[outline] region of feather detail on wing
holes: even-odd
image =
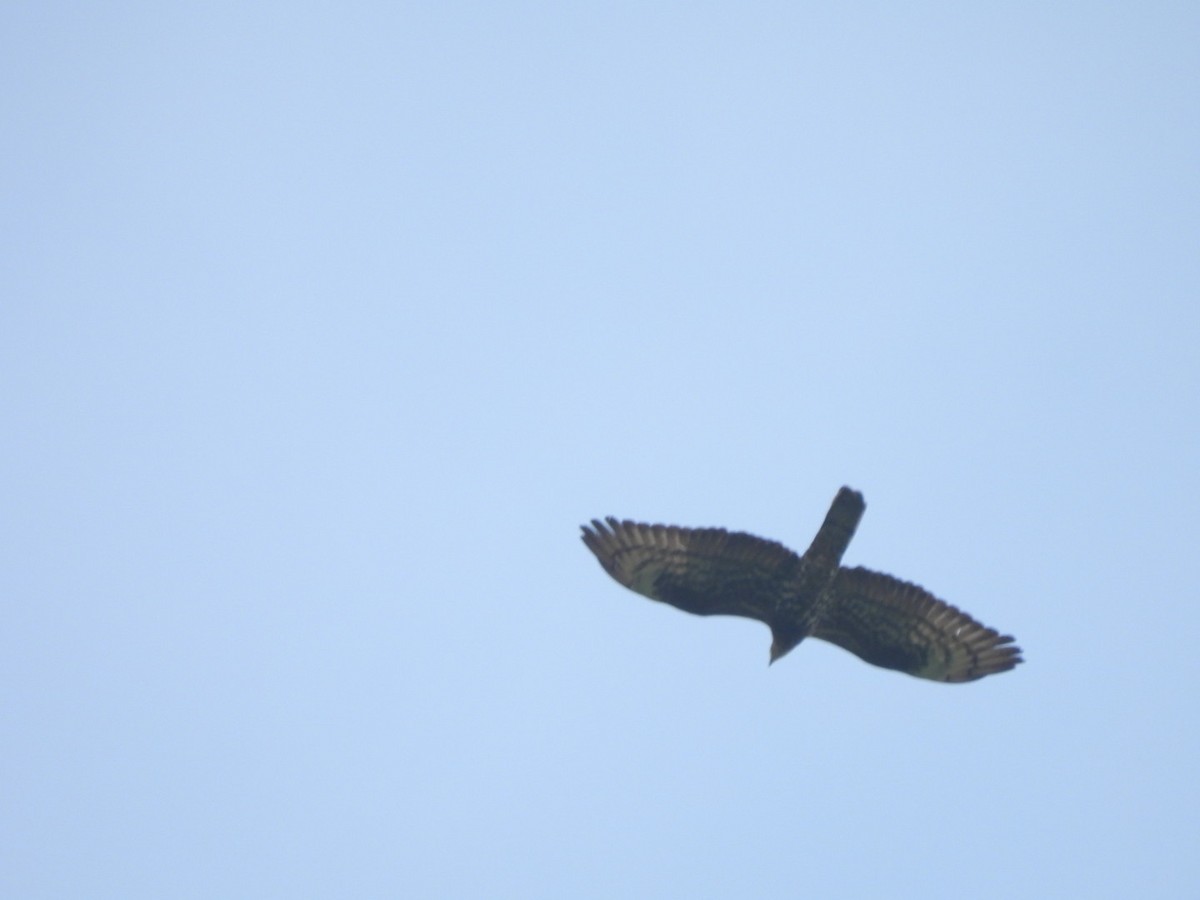
[[[1013,645],[1014,637],[1002,635],[915,585],[862,568],[842,568],[833,583],[834,598],[812,635],[836,644],[870,663],[939,682],[966,682],[1011,669],[1021,662],[1020,649]]]
[[[590,527],[584,525],[582,539],[608,573],[621,584],[641,594],[697,615],[737,615],[766,621],[802,565],[800,557],[782,545],[746,534],[716,529],[694,529],[619,521],[609,516],[604,523],[594,519]]]

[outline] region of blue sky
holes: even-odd
[[[1191,4],[778,4],[6,4],[0,13],[3,197],[0,435],[0,893],[14,897],[840,897],[1187,896],[1200,887],[1195,548],[1200,440],[1200,15]],[[845,559],[915,581],[1020,640],[1028,664],[977,684],[946,687],[879,670],[815,640],[767,669],[768,630],[753,621],[693,618],[620,589],[578,542],[578,524],[602,515],[749,531],[804,548],[841,484],[863,490],[869,507]]]

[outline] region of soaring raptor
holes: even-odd
[[[967,682],[1012,669],[1023,660],[1013,638],[985,626],[917,586],[878,572],[839,565],[866,507],[861,493],[842,487],[808,550],[800,556],[778,543],[722,529],[694,529],[619,521],[612,517],[583,526],[583,540],[609,574],[624,587],[696,615],[737,615],[764,621],[772,631],[770,662],[776,661],[809,636],[829,641],[875,665],[942,682]]]

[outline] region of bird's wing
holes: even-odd
[[[842,568],[834,580],[834,599],[812,634],[843,647],[869,663],[941,682],[966,682],[1011,669],[1021,662],[1020,649],[1013,644],[1014,638],[987,627],[919,587],[880,573],[860,568]]]
[[[590,526],[583,526],[582,539],[608,573],[621,584],[648,597],[697,615],[737,615],[766,621],[802,564],[799,556],[782,545],[743,533],[733,533],[720,529],[690,529],[671,526],[641,524],[608,518],[605,524],[595,519]]]

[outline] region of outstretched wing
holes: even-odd
[[[690,529],[671,526],[640,524],[608,517],[605,524],[597,520],[583,527],[582,539],[611,577],[621,584],[645,596],[698,615],[736,615],[767,621],[802,564],[799,556],[782,545],[746,534],[728,532],[722,529]]]
[[[1012,669],[1021,662],[1020,649],[1013,644],[1014,638],[987,627],[917,586],[862,568],[841,568],[833,584],[834,598],[812,635],[843,647],[869,663],[937,681],[964,682]]]

